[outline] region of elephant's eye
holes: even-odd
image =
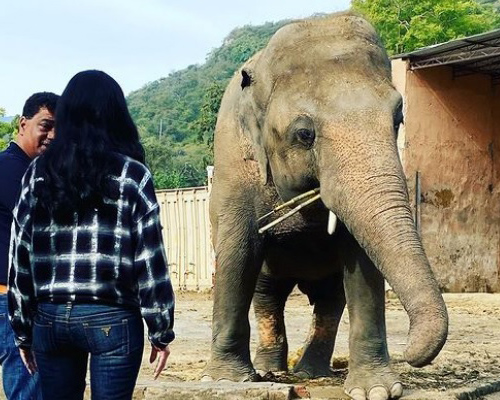
[[[307,147],[311,147],[314,142],[315,138],[315,134],[313,130],[303,128],[296,131],[297,140],[298,139],[300,143],[301,143]]]

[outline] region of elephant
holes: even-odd
[[[247,61],[233,76],[222,98],[214,138],[214,174],[209,210],[217,269],[214,283],[211,355],[203,374],[203,380],[256,381],[259,377],[251,360],[249,344],[250,330],[248,315],[260,272],[276,278],[319,281],[335,275],[339,303],[345,300],[349,316],[349,369],[343,390],[353,399],[380,399],[399,398],[404,390],[399,378],[391,368],[386,335],[384,277],[399,298],[409,317],[410,324],[404,358],[413,367],[426,366],[438,355],[448,336],[448,317],[446,306],[415,227],[404,174],[397,150],[396,132],[402,121],[402,98],[392,84],[390,61],[375,29],[363,17],[349,11],[291,22],[278,30],[263,49]],[[280,206],[304,197],[294,213],[273,226],[264,228],[273,216],[285,217],[286,209]]]

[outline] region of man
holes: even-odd
[[[15,345],[13,332],[8,320],[7,297],[7,277],[11,226],[13,217],[12,213],[17,201],[21,185],[22,178],[32,159],[41,154],[49,145],[54,136],[54,115],[57,102],[59,96],[48,92],[36,93],[29,97],[24,106],[22,115],[19,122],[19,130],[16,140],[12,142],[6,150],[0,153],[0,362],[2,366],[3,384],[4,391],[8,400],[41,400],[41,393],[39,387],[37,374],[30,376],[21,358],[19,350]]]

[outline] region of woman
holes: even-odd
[[[12,259],[9,277],[9,315],[23,359],[32,374],[39,367],[43,398],[50,400],[83,399],[88,358],[90,353],[91,390],[93,399],[131,399],[142,359],[144,340],[142,315],[149,329],[149,339],[152,345],[151,362],[159,355],[159,361],[154,373],[156,378],[163,369],[169,354],[168,344],[174,339],[174,298],[162,240],[158,206],[150,173],[144,165],[144,151],[140,143],[137,130],[129,114],[122,90],[114,79],[101,71],[85,71],[77,74],[70,80],[59,101],[56,113],[56,137],[45,153],[33,161],[23,179],[22,192],[14,213]]]

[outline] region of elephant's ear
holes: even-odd
[[[268,181],[268,160],[265,148],[264,138],[262,130],[263,126],[263,111],[259,105],[255,95],[254,87],[255,81],[252,70],[246,67],[241,70],[241,87],[243,92],[241,96],[241,100],[239,106],[239,118],[244,137],[252,144],[244,147],[248,148],[245,155],[246,159],[257,161],[261,177],[261,184],[266,185]]]

